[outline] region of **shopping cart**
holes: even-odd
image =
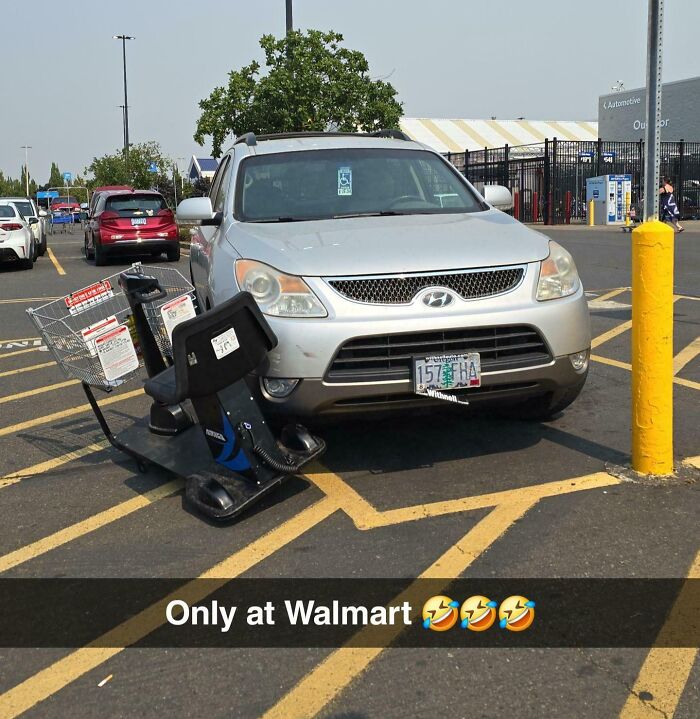
[[[57,230],[54,228],[59,227],[64,234],[67,230],[68,225],[74,224],[74,217],[71,211],[67,209],[58,209],[51,212],[50,222],[51,228],[51,233],[54,234]]]
[[[27,312],[59,366],[67,377],[77,379],[87,385],[108,391],[127,382],[139,374],[143,360],[135,333],[132,312],[128,300],[118,283],[123,270],[89,286],[36,308],[29,308]],[[172,357],[167,311],[175,299],[189,296],[193,313],[197,309],[193,286],[175,269],[153,266],[144,267],[136,262],[127,272],[156,278],[163,291],[151,301],[143,304],[144,312],[161,354],[170,362]],[[118,363],[112,367],[105,358],[107,353],[101,351],[108,335],[117,333],[128,327],[138,365],[124,355],[123,369],[130,368],[121,375]]]

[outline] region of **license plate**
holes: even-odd
[[[480,355],[476,353],[471,353],[464,355],[441,355],[414,359],[414,390],[418,393],[425,393],[427,389],[436,390],[450,390],[473,387],[479,387],[481,383]]]
[[[146,223],[146,218],[132,218],[131,220],[131,224],[132,226],[145,225]]]

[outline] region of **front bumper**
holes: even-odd
[[[445,407],[448,403],[415,395],[411,379],[391,382],[355,383],[345,384],[329,383],[321,379],[303,379],[287,399],[275,399],[266,394],[260,383],[260,397],[266,411],[273,415],[290,415],[305,417],[375,411],[399,411],[403,409],[437,406]],[[470,404],[512,404],[534,396],[560,393],[585,383],[587,371],[576,372],[568,355],[556,358],[547,364],[535,367],[482,374],[482,387],[460,391],[459,398],[468,400]]]

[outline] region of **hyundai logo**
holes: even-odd
[[[436,308],[441,308],[449,305],[454,301],[454,296],[450,293],[446,291],[432,291],[425,294],[422,299],[423,303],[429,307]]]

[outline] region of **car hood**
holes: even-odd
[[[334,276],[432,271],[518,264],[542,260],[548,255],[548,238],[499,211],[490,210],[480,213],[350,218],[331,220],[283,223],[237,223],[226,233],[234,248],[242,257],[258,260],[290,274],[306,276]]]

